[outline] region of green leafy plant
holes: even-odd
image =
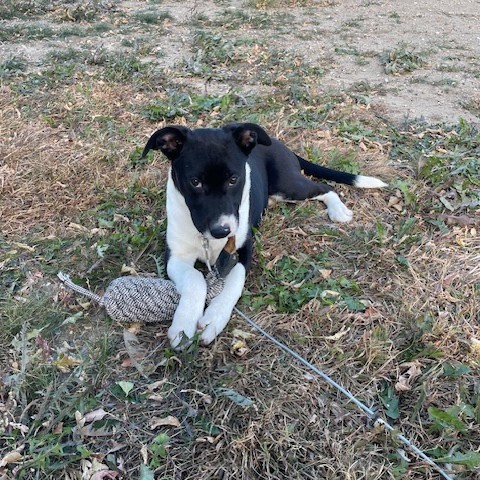
[[[148,449],[152,457],[148,465],[154,469],[160,466],[163,462],[167,454],[167,450],[170,441],[170,437],[165,433],[160,433],[159,435],[155,436],[149,445]]]
[[[399,402],[399,398],[396,394],[392,385],[386,384],[383,390],[378,394],[381,402],[385,408],[385,414],[394,421],[400,417]]]

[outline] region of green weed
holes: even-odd
[[[237,95],[232,92],[221,96],[180,93],[174,90],[167,93],[167,98],[163,100],[158,100],[148,105],[142,109],[142,114],[151,121],[168,120],[172,121],[176,118],[183,117],[189,121],[194,122],[200,118],[208,118],[210,125],[220,125],[232,121],[236,118],[242,116],[243,112],[247,110],[244,98]]]
[[[151,25],[155,25],[162,24],[165,20],[174,18],[169,12],[163,12],[155,10],[149,10],[147,11],[137,12],[134,17],[137,22],[144,24]]]
[[[28,65],[27,60],[22,56],[12,56],[4,61],[0,63],[0,79],[4,79],[15,75],[26,70]]]
[[[462,120],[458,124],[446,130],[442,128],[425,130],[421,125],[413,127],[409,134],[398,137],[391,152],[392,157],[403,156],[416,163],[419,178],[423,179],[435,188],[444,189],[445,193],[434,200],[434,207],[439,210],[446,208],[451,211],[468,210],[476,208],[480,203],[480,181],[477,174],[480,169],[479,153],[480,149],[480,134],[476,127]],[[407,203],[413,204],[412,187],[399,182],[397,186],[401,189]]]
[[[320,266],[325,266],[327,257],[324,253],[313,258],[300,260],[291,256],[284,256],[269,270],[263,282],[261,291],[254,294],[247,294],[245,299],[254,309],[265,308],[268,304],[280,313],[293,313],[299,310],[310,300],[317,299],[325,305],[331,305],[339,301],[345,305],[348,310],[353,312],[366,310],[365,304],[359,300],[357,296],[360,292],[357,283],[342,277],[336,279],[330,278],[322,280]]]
[[[421,54],[415,53],[413,49],[404,44],[400,44],[398,47],[392,50],[385,50],[380,56],[380,60],[386,74],[398,75],[399,74],[408,73],[423,67],[426,63],[425,59]]]

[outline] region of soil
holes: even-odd
[[[480,1],[437,2],[432,0],[396,2],[395,1],[343,1],[331,7],[323,9],[326,17],[321,27],[329,33],[309,47],[312,51],[320,49],[331,53],[335,60],[325,80],[330,85],[343,90],[351,88],[355,83],[364,82],[376,87],[370,96],[373,104],[382,105],[389,116],[397,120],[405,118],[423,118],[429,122],[453,122],[462,117],[469,121],[479,122],[480,78]],[[406,75],[387,75],[379,60],[379,55],[404,43],[410,50],[420,53],[426,60],[425,66]],[[369,56],[367,65],[358,65],[353,55],[334,56],[332,50],[342,44],[352,47]],[[346,29],[343,25],[355,25]]]
[[[240,26],[243,35],[266,40],[274,45],[300,55],[312,66],[319,65],[327,71],[319,86],[325,90],[357,92],[385,116],[398,122],[407,119],[422,119],[431,123],[455,123],[460,117],[477,125],[480,120],[480,0],[460,1],[407,1],[401,2],[366,0],[354,0],[298,2],[299,6],[261,9],[262,1],[246,9],[244,0],[182,3],[166,0],[157,7],[174,17],[165,23],[166,35],[157,41],[162,54],[157,61],[162,65],[173,68],[180,61],[194,53],[189,50],[192,19],[199,15],[218,20],[226,10],[255,13],[266,12],[272,20],[272,26],[259,28],[253,23]],[[120,45],[121,38],[115,30],[95,36],[57,40],[28,41],[23,44],[7,43],[0,45],[0,59],[21,54],[31,62],[41,64],[42,58],[50,49],[69,46],[114,49]],[[387,74],[381,61],[382,55],[391,50],[413,52],[424,60],[424,64],[410,72]],[[140,0],[116,3],[114,9],[123,11],[127,18],[151,5]],[[283,15],[285,19],[280,26],[274,21]]]

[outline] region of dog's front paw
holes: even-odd
[[[182,350],[188,347],[192,343],[192,339],[195,333],[196,332],[186,332],[184,327],[178,327],[173,324],[168,330],[167,335],[170,342],[171,347],[176,350]]]
[[[229,320],[229,315],[224,318],[220,315],[214,315],[207,313],[202,317],[198,323],[198,329],[201,333],[200,340],[203,345],[207,345],[214,341],[217,336],[222,332]]]

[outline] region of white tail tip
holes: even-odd
[[[382,188],[387,186],[387,184],[381,180],[377,178],[373,177],[358,175],[355,180],[354,185],[355,187],[360,188]]]

